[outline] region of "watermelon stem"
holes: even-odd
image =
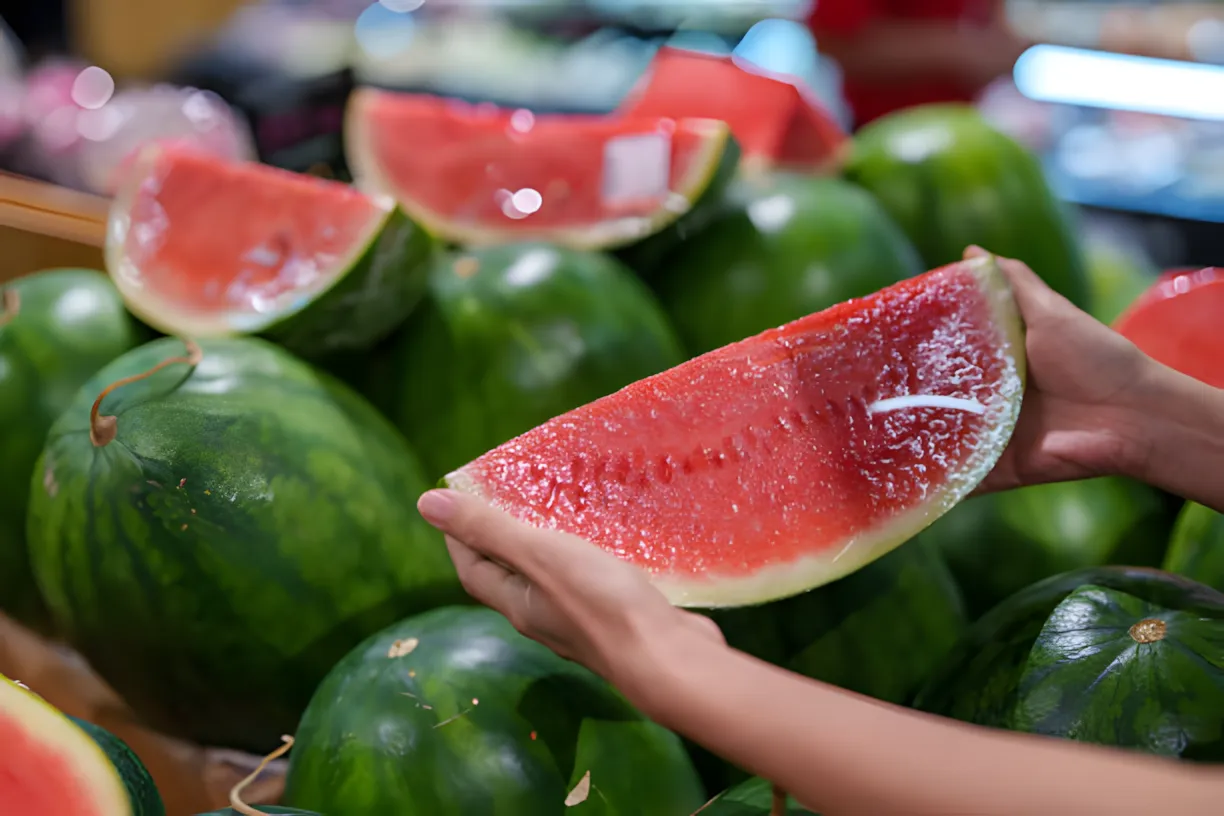
[[[787,809],[788,793],[775,783],[772,787],[772,803],[770,812],[770,816],[785,816]]]
[[[241,794],[244,789],[254,782],[270,763],[283,755],[290,750],[294,743],[294,738],[289,735],[282,735],[284,744],[263,758],[254,771],[232,788],[229,795],[230,806],[235,812],[250,816],[264,816],[261,812],[247,804],[241,799]]]
[[[15,287],[8,287],[3,290],[2,309],[0,312],[0,327],[4,326],[16,317],[20,310],[20,295],[18,291]]]
[[[198,365],[202,359],[202,351],[195,341],[188,339],[183,340],[188,355],[167,358],[145,372],[120,379],[103,389],[93,404],[90,415],[90,439],[94,446],[102,447],[112,442],[117,433],[117,416],[100,415],[100,406],[104,398],[118,388],[147,378],[165,367],[175,364],[186,364],[193,367]]]

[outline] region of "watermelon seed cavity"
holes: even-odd
[[[256,780],[259,776],[270,763],[290,750],[294,742],[294,737],[287,735],[282,735],[284,744],[261,760],[253,772],[234,786],[230,791],[229,798],[231,808],[237,813],[245,814],[245,816],[264,816],[261,812],[243,802],[241,798],[242,791]]]
[[[1158,619],[1148,618],[1139,621],[1130,627],[1129,634],[1136,643],[1144,644],[1158,642],[1166,636],[1167,630],[1166,622]]]
[[[103,389],[93,404],[90,415],[90,439],[95,447],[102,447],[113,441],[117,433],[117,416],[99,415],[100,406],[104,398],[118,388],[147,378],[165,367],[175,364],[184,364],[196,367],[202,359],[202,351],[195,341],[188,339],[183,340],[188,355],[167,358],[145,372],[120,379]]]
[[[15,287],[8,287],[3,292],[2,311],[0,311],[0,327],[1,327],[12,321],[17,315],[20,309],[20,295],[18,291]]]

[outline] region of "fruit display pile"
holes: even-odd
[[[1224,517],[1128,479],[1106,478],[968,498],[1005,447],[1020,408],[1025,374],[1022,322],[994,259],[961,260],[969,243],[1025,261],[1055,289],[1170,363],[1224,386],[1224,350],[1210,316],[1223,309],[1224,278],[1209,270],[1166,275],[1086,239],[1075,214],[1052,195],[1034,158],[967,108],[936,106],[894,114],[850,137],[794,88],[715,57],[663,53],[667,65],[614,116],[548,116],[364,88],[351,98],[344,132],[353,185],[155,143],[141,150],[118,185],[108,226],[105,271],[47,269],[0,289],[0,612],[80,653],[152,729],[196,743],[266,755],[292,735],[282,806],[250,809],[235,790],[235,813],[436,816],[757,816],[807,813],[774,789],[648,720],[602,679],[523,636],[463,593],[441,536],[416,513],[417,496],[438,482],[478,493],[529,522],[570,530],[646,568],[670,600],[713,616],[732,646],[817,680],[970,722],[1199,760],[1224,759],[1224,551]],[[0,743],[6,744],[0,799],[22,813],[157,816],[166,810],[141,760],[110,733],[62,714],[20,683],[0,678]],[[679,75],[695,90],[681,99],[668,83]]]

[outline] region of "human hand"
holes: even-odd
[[[977,492],[984,493],[1028,485],[1080,479],[1125,472],[1142,457],[1142,418],[1134,409],[1143,379],[1153,362],[1126,339],[1081,310],[1053,290],[1022,262],[998,257],[999,264],[1009,280],[1025,325],[1028,380],[1022,410],[1010,444]],[[990,254],[978,247],[967,248],[965,259]]]
[[[417,507],[426,520],[445,534],[447,545],[465,590],[476,600],[503,614],[519,632],[604,677],[641,708],[640,689],[649,682],[655,656],[694,639],[725,643],[717,625],[708,618],[673,607],[651,583],[644,571],[591,544],[570,534],[536,528],[515,519],[474,496],[453,490],[433,490],[422,495]]]

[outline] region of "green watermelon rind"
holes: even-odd
[[[663,204],[642,224],[642,219],[614,220],[579,227],[532,229],[527,220],[508,223],[502,228],[456,222],[436,214],[426,205],[395,189],[382,170],[368,134],[373,126],[367,112],[385,92],[374,89],[359,89],[351,95],[345,114],[345,149],[347,163],[353,174],[355,186],[372,195],[390,195],[414,221],[445,241],[462,246],[485,246],[508,242],[545,241],[573,249],[600,251],[622,248],[659,234],[699,207],[703,200],[715,192],[729,176],[724,167],[738,165],[740,152],[728,124],[719,120],[685,119],[679,122],[705,130],[704,148],[691,173],[668,197],[668,201],[683,199],[688,206],[676,207]]]
[[[95,725],[67,716],[35,693],[0,674],[0,711],[28,729],[42,745],[57,749],[71,766],[76,780],[85,786],[98,813],[131,816],[165,816],[164,807],[157,789],[143,764],[122,741]]]
[[[986,408],[987,426],[994,431],[940,489],[932,489],[928,501],[893,517],[888,523],[849,541],[842,547],[774,566],[742,578],[694,581],[665,575],[652,575],[653,584],[675,605],[690,608],[719,608],[755,605],[793,596],[846,576],[900,546],[933,523],[971,493],[993,469],[1010,440],[1020,411],[1026,377],[1024,327],[1008,280],[993,255],[962,262],[957,266],[974,274],[980,291],[986,296],[997,333],[997,351],[1012,364],[1002,378],[998,399]],[[462,467],[444,477],[446,487],[479,496],[484,495],[479,481]]]
[[[141,320],[164,334],[202,338],[253,335],[265,336],[303,357],[316,357],[329,352],[370,348],[395,330],[407,318],[424,293],[428,267],[437,246],[435,238],[415,223],[389,196],[369,195],[378,212],[349,254],[338,260],[331,275],[324,276],[324,283],[289,306],[257,318],[246,312],[239,317],[211,314],[190,314],[165,306],[152,290],[137,285],[123,248],[131,225],[130,208],[140,186],[160,154],[160,148],[151,144],[142,150],[112,201],[109,214],[105,255],[107,268],[128,309]]]

